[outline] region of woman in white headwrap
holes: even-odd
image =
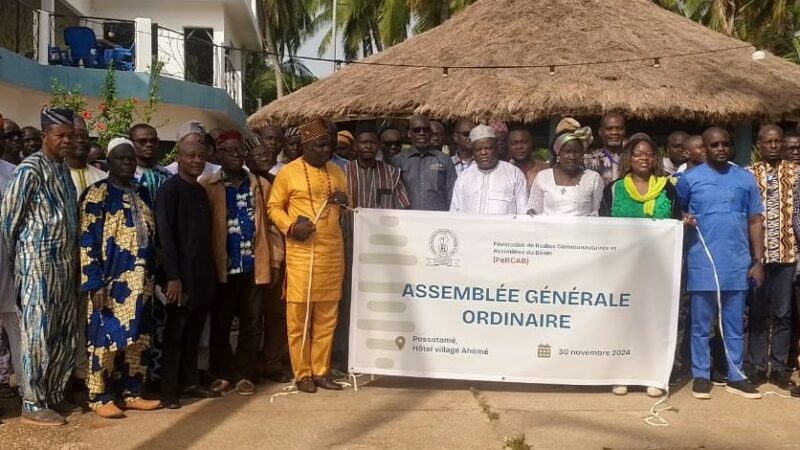
[[[604,184],[599,174],[583,167],[582,158],[592,141],[592,133],[589,127],[582,127],[568,126],[556,136],[551,149],[553,156],[554,165],[552,169],[543,170],[536,178],[532,186],[528,203],[529,213],[539,215],[584,216],[597,216],[602,201]]]

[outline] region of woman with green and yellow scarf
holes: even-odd
[[[681,219],[681,212],[676,200],[676,193],[672,184],[666,176],[661,176],[660,161],[655,145],[648,135],[640,132],[631,137],[625,145],[620,170],[622,177],[611,183],[605,188],[600,211],[601,216],[634,218]]]
[[[624,147],[620,168],[621,177],[608,185],[604,190],[603,200],[600,210],[600,216],[635,218],[670,219],[679,219],[681,215],[674,186],[667,177],[662,176],[659,164],[661,160],[650,137],[643,133],[637,133],[631,137]],[[664,394],[661,389],[654,387],[647,387],[647,396],[659,397]],[[618,385],[612,387],[612,392],[617,395],[625,395],[628,391],[628,386]]]

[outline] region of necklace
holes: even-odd
[[[313,194],[312,190],[306,162],[307,161],[303,160],[303,167],[308,190],[309,194],[309,199],[313,214],[315,219],[317,217],[317,213],[316,209],[314,205]],[[322,169],[325,173],[326,183],[326,192],[325,199],[329,198],[332,192],[331,189],[331,184],[330,177],[325,166],[323,164]]]

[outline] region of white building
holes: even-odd
[[[120,96],[145,98],[149,87],[148,72],[154,57],[164,62],[160,91],[161,105],[153,124],[164,125],[158,130],[165,140],[171,140],[180,124],[189,119],[203,120],[209,128],[244,127],[246,117],[244,110],[244,74],[247,51],[262,51],[263,17],[260,0],[24,0],[0,0],[4,6],[0,11],[0,28],[14,28],[17,33],[5,33],[0,43],[0,113],[15,120],[22,125],[38,125],[38,109],[49,100],[51,79],[55,78],[67,88],[79,85],[82,93],[97,102],[105,71],[96,68],[82,67],[84,62],[59,64],[57,60],[71,54],[65,40],[64,29],[76,26],[90,28],[101,46],[118,46],[133,51],[131,71],[119,70],[117,76]]]

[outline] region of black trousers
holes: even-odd
[[[207,309],[186,310],[173,304],[166,306],[166,319],[163,337],[163,365],[161,387],[162,397],[167,398],[177,399],[183,387],[200,384],[199,373],[197,363],[198,348],[207,314]]]
[[[211,310],[210,363],[211,372],[215,376],[235,383],[243,379],[254,380],[256,373],[256,368],[263,331],[262,325],[263,293],[263,286],[255,285],[253,273],[228,275],[226,283],[220,283]],[[231,347],[231,326],[235,316],[239,319],[238,339],[235,354]]]
[[[263,322],[263,342],[262,346],[263,360],[263,368],[264,372],[273,372],[282,369],[284,361],[288,359],[288,342],[286,326],[286,305],[282,298],[282,286],[279,282],[276,287],[271,289],[267,288],[264,289]]]

